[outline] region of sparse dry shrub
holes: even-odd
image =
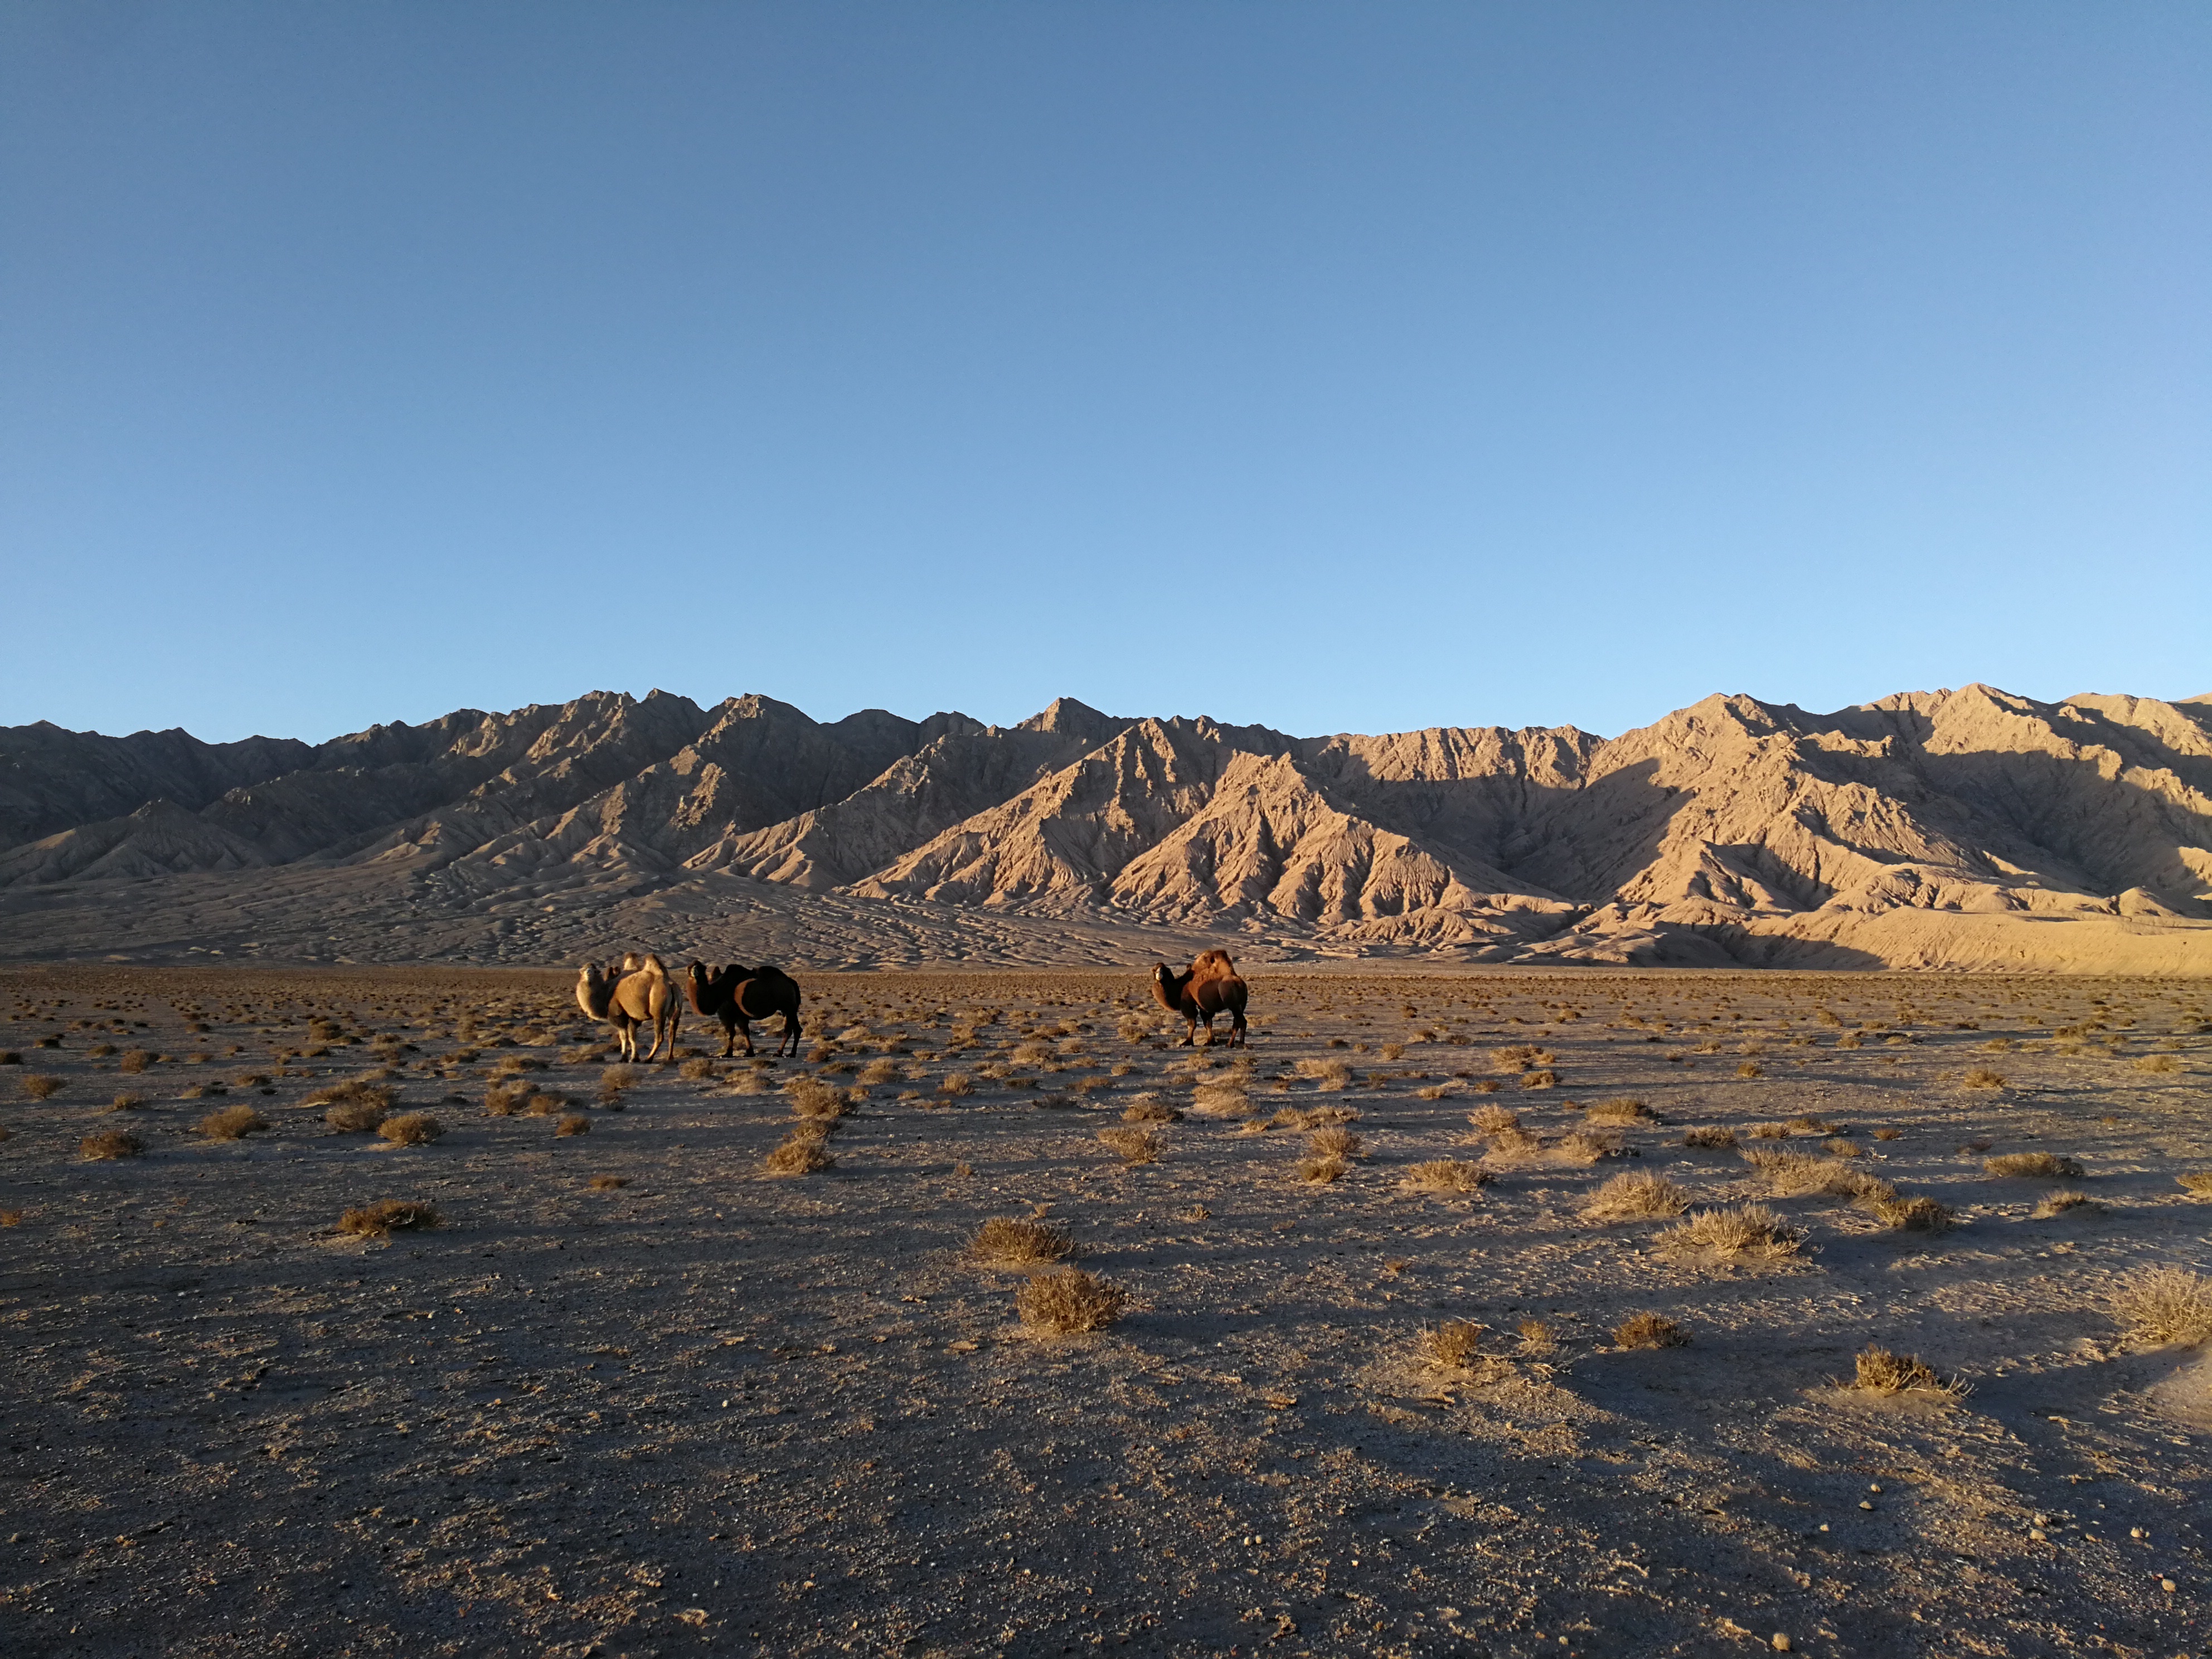
[[[949,1097],[963,1097],[972,1093],[974,1085],[971,1077],[964,1073],[954,1073],[946,1075],[939,1083],[939,1093]]]
[[[2128,1340],[2141,1346],[2195,1345],[2212,1335],[2212,1279],[2183,1268],[2168,1267],[2140,1268],[2123,1279],[2111,1297],[2111,1311]]]
[[[1430,1369],[1456,1374],[1489,1369],[1490,1359],[1480,1352],[1480,1342],[1486,1328],[1475,1322],[1449,1319],[1431,1327],[1423,1327],[1415,1340],[1418,1357]]]
[[[1625,1122],[1653,1121],[1653,1117],[1645,1103],[1639,1099],[1625,1098],[1598,1103],[1589,1109],[1585,1117],[1592,1121]]]
[[[1659,1234],[1657,1242],[1661,1247],[1674,1249],[1705,1249],[1725,1255],[1755,1254],[1777,1257],[1795,1253],[1803,1240],[1802,1232],[1790,1226],[1778,1212],[1763,1205],[1747,1203],[1700,1211]]]
[[[45,1101],[64,1087],[64,1079],[49,1074],[27,1073],[21,1079],[21,1085],[24,1092],[35,1101]]]
[[[1113,1283],[1073,1267],[1033,1276],[1016,1292],[1017,1315],[1025,1327],[1057,1334],[1083,1334],[1107,1328],[1119,1319],[1127,1305],[1127,1292]]]
[[[1581,1212],[1585,1219],[1603,1222],[1667,1218],[1680,1215],[1688,1206],[1688,1194],[1674,1183],[1650,1171],[1629,1170],[1613,1176],[1596,1189]]]
[[[589,1189],[595,1191],[611,1191],[624,1188],[630,1183],[630,1178],[607,1174],[600,1174],[591,1177],[587,1184]]]
[[[1557,1346],[1556,1334],[1549,1322],[1540,1317],[1530,1316],[1519,1322],[1516,1328],[1525,1352],[1536,1357],[1554,1352]]]
[[[2042,1199],[2033,1212],[2034,1218],[2050,1219],[2070,1212],[2078,1212],[2085,1217],[2100,1213],[2102,1207],[2087,1195],[2076,1191],[2053,1192]]]
[[[325,1123],[333,1130],[341,1133],[367,1133],[377,1130],[388,1114],[384,1105],[371,1100],[355,1100],[334,1104],[325,1114]]]
[[[1522,1126],[1518,1114],[1495,1103],[1486,1103],[1468,1115],[1468,1120],[1472,1126],[1483,1133],[1493,1134],[1517,1129]]]
[[[1937,1233],[1948,1231],[1956,1222],[1953,1212],[1940,1201],[1926,1194],[1902,1195],[1892,1189],[1872,1190],[1860,1195],[1857,1203],[1892,1230]]]
[[[270,1126],[257,1110],[250,1106],[240,1104],[209,1114],[196,1124],[196,1133],[210,1139],[228,1141],[267,1130]]]
[[[1725,1127],[1705,1126],[1691,1128],[1685,1133],[1682,1145],[1690,1149],[1720,1151],[1732,1150],[1739,1144],[1733,1130]]]
[[[2212,1170],[2198,1170],[2183,1173],[2176,1177],[2178,1182],[2192,1199],[2212,1200]]]
[[[2179,1060],[2172,1054],[2155,1053],[2140,1057],[2134,1063],[2135,1069],[2149,1073],[2167,1074],[2178,1072],[2180,1068]]]
[[[1662,1348],[1686,1346],[1689,1340],[1686,1331],[1677,1322],[1654,1311],[1642,1311],[1627,1317],[1613,1332],[1615,1345],[1623,1349]]]
[[[982,1224],[968,1247],[968,1259],[979,1265],[999,1267],[1020,1267],[1060,1260],[1072,1251],[1073,1243],[1071,1233],[1031,1218],[992,1218]]]
[[[1887,1395],[1911,1392],[1925,1392],[1958,1397],[1966,1392],[1962,1382],[1943,1378],[1916,1355],[1900,1354],[1872,1344],[1855,1357],[1855,1376],[1848,1387],[1863,1391]]]
[[[495,1084],[487,1091],[484,1103],[487,1113],[493,1115],[507,1116],[518,1114],[532,1093],[528,1085],[519,1083]]]
[[[1976,1067],[1966,1072],[1962,1080],[1966,1087],[1985,1090],[1994,1090],[2004,1087],[2007,1080],[1999,1073],[1985,1067]]]
[[[1842,1159],[1855,1158],[1863,1155],[1863,1149],[1848,1138],[1838,1136],[1828,1139],[1823,1144],[1823,1150],[1832,1158]]]
[[[843,1116],[848,1109],[848,1098],[840,1091],[822,1084],[813,1078],[800,1076],[793,1078],[783,1086],[795,1113],[803,1118],[833,1121]]]
[[[118,1062],[118,1069],[125,1073],[135,1074],[143,1073],[154,1060],[154,1056],[149,1050],[135,1049],[124,1053]]]
[[[382,1139],[396,1146],[409,1146],[428,1145],[438,1139],[444,1133],[443,1127],[436,1118],[427,1113],[411,1112],[387,1117],[380,1125],[377,1132]]]
[[[1777,1122],[1764,1122],[1752,1125],[1747,1133],[1754,1139],[1781,1139],[1789,1138],[1790,1132],[1787,1125]]]
[[[1745,1060],[1736,1067],[1736,1074],[1740,1079],[1753,1079],[1765,1076],[1763,1066],[1754,1060]]]
[[[679,1067],[679,1076],[687,1080],[702,1081],[712,1079],[714,1075],[714,1062],[711,1058],[700,1057],[685,1060]]]
[[[1170,1123],[1182,1121],[1183,1114],[1153,1095],[1143,1093],[1132,1100],[1122,1113],[1123,1121],[1130,1123]]]
[[[141,1156],[144,1150],[143,1143],[136,1133],[120,1130],[108,1130],[85,1136],[80,1142],[80,1155],[87,1160],[106,1161]]]
[[[618,1064],[605,1067],[601,1073],[598,1091],[599,1098],[605,1103],[619,1099],[624,1091],[635,1085],[638,1080],[637,1068],[627,1064]]]
[[[1402,1184],[1408,1190],[1444,1194],[1470,1194],[1492,1180],[1490,1174],[1471,1161],[1437,1158],[1417,1163],[1407,1169]]]
[[[592,1126],[590,1117],[581,1113],[571,1113],[562,1116],[556,1125],[555,1132],[556,1138],[566,1138],[586,1134],[591,1132]]]
[[[1152,1026],[1149,1021],[1135,1014],[1127,1014],[1119,1018],[1116,1026],[1117,1035],[1124,1041],[1133,1043],[1144,1041],[1151,1033]]]
[[[1309,1156],[1300,1160],[1296,1170],[1300,1180],[1310,1184],[1328,1184],[1334,1182],[1348,1172],[1350,1166],[1342,1159],[1333,1157]]]
[[[443,1225],[443,1218],[433,1205],[421,1201],[388,1200],[344,1211],[337,1227],[339,1233],[374,1238],[385,1238],[396,1231],[428,1230]]]
[[[1838,1171],[1835,1162],[1802,1153],[1746,1146],[1741,1155],[1773,1193],[1780,1196],[1802,1196],[1826,1192]]]
[[[1548,1069],[1528,1072],[1521,1074],[1519,1080],[1522,1088],[1531,1090],[1547,1090],[1556,1086],[1558,1080],[1556,1073]]]
[[[884,1057],[879,1057],[866,1063],[857,1074],[857,1081],[865,1085],[889,1085],[901,1080],[902,1074],[899,1065],[896,1060]]]
[[[134,1111],[143,1109],[146,1103],[146,1097],[136,1091],[126,1091],[118,1093],[112,1099],[107,1109],[112,1112]]]
[[[2079,1179],[2085,1174],[2081,1164],[2075,1158],[2042,1151],[2001,1155],[1984,1160],[1984,1171],[1992,1176],[2054,1179]]]
[[[1477,1092],[1489,1094],[1498,1092],[1504,1087],[1501,1080],[1496,1078],[1486,1078],[1475,1080],[1473,1085]]]
[[[796,1176],[818,1172],[834,1167],[834,1159],[821,1139],[809,1136],[793,1135],[764,1156],[763,1168],[771,1176]]]
[[[1228,1118],[1241,1118],[1249,1115],[1253,1110],[1241,1078],[1229,1078],[1203,1084],[1196,1091],[1194,1102],[1195,1109],[1206,1115]]]
[[[1348,1159],[1360,1155],[1363,1146],[1362,1138],[1341,1126],[1330,1126],[1314,1130],[1308,1136],[1308,1149],[1316,1158]]]
[[[1873,1133],[1875,1139],[1885,1142],[1893,1142],[1902,1139],[1905,1132],[1893,1127],[1884,1127],[1875,1129]]]
[[[1548,1067],[1554,1063],[1555,1056],[1552,1052],[1532,1043],[1495,1048],[1491,1050],[1491,1059],[1498,1070],[1510,1073],[1523,1073],[1534,1068]]]
[[[1586,1164],[1621,1154],[1624,1145],[1618,1133],[1607,1130],[1577,1130],[1564,1135],[1555,1148],[1556,1155],[1566,1161]]]
[[[1299,1076],[1314,1079],[1322,1091],[1341,1091],[1350,1086],[1352,1073],[1347,1061],[1330,1059],[1301,1059],[1296,1062],[1295,1070]]]
[[[521,1109],[524,1115],[538,1116],[550,1116],[560,1113],[568,1103],[564,1096],[548,1091],[532,1090],[524,1098]]]
[[[1097,1138],[1101,1143],[1121,1157],[1126,1167],[1157,1162],[1162,1144],[1156,1132],[1133,1128],[1110,1128],[1099,1132]]]

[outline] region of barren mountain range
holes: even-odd
[[[1610,740],[1565,728],[1439,727],[1389,735],[1303,738],[1204,719],[1110,717],[1067,698],[1011,728],[943,713],[918,722],[873,709],[829,724],[757,695],[708,708],[660,691],[380,726],[316,745],[267,738],[210,745],[179,731],[112,738],[41,724],[0,729],[0,955],[13,959],[568,962],[636,942],[671,953],[826,966],[938,962],[1144,961],[1210,941],[1256,961],[1408,956],[1453,962],[2212,971],[2212,702],[2087,695],[2047,704],[1974,684],[1818,714],[1719,695]]]

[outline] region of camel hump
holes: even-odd
[[[1226,951],[1210,949],[1198,954],[1193,960],[1192,967],[1194,974],[1200,977],[1237,977],[1237,969]]]

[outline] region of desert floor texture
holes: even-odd
[[[2147,1270],[2210,1268],[2204,981],[1611,971],[1254,974],[1250,1048],[1190,1050],[1133,972],[810,975],[800,1058],[720,1060],[720,1031],[687,1015],[681,1064],[615,1068],[561,974],[75,968],[0,972],[0,1650],[11,1655],[1552,1654],[2193,1655],[2211,1651],[2212,1387],[2197,1327],[2131,1334],[2117,1314]],[[1127,1294],[1108,1328],[1067,1335],[1023,1322],[1017,1293],[1073,1267]],[[1067,1263],[994,1267],[969,1247],[998,1218],[1065,1231]],[[362,1237],[340,1217],[391,1200],[433,1205],[443,1224]],[[1902,1392],[1852,1387],[1869,1345],[1926,1364]],[[419,1112],[442,1133],[415,1146],[333,1125]],[[1991,1174],[1988,1160],[2040,1152],[2079,1176]],[[228,1140],[198,1127],[243,1107],[267,1127]],[[1639,1314],[1674,1346],[1624,1346],[1616,1334]],[[1749,1237],[1697,1219],[1749,1203]]]

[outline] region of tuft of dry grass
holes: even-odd
[[[1313,1130],[1308,1136],[1307,1143],[1310,1154],[1317,1158],[1346,1160],[1361,1155],[1364,1143],[1358,1135],[1340,1126],[1330,1126]]]
[[[325,1114],[325,1123],[333,1130],[341,1133],[368,1133],[377,1130],[387,1116],[387,1109],[382,1103],[370,1100],[354,1100],[332,1105]]]
[[[1975,1067],[1966,1072],[1962,1080],[1966,1087],[1984,1090],[1997,1090],[2005,1086],[2006,1079],[2002,1074],[1985,1067]]]
[[[1613,1332],[1615,1345],[1623,1349],[1663,1348],[1686,1346],[1690,1339],[1680,1324],[1654,1311],[1642,1311],[1627,1317]]]
[[[1690,1149],[1723,1151],[1734,1149],[1738,1146],[1737,1137],[1732,1129],[1724,1127],[1709,1126],[1691,1128],[1685,1133],[1682,1145]]]
[[[833,1168],[835,1161],[820,1139],[795,1133],[767,1154],[762,1163],[765,1173],[778,1176],[811,1174]]]
[[[1966,1392],[1964,1384],[1954,1379],[1945,1380],[1916,1355],[1900,1354],[1872,1344],[1855,1357],[1855,1376],[1849,1388],[1887,1395],[1907,1392],[1927,1392],[1955,1397]]]
[[[2212,1335],[2212,1279],[2180,1267],[2141,1268],[2124,1279],[2111,1298],[2110,1309],[2128,1340],[2142,1346],[2195,1345]]]
[[[1751,1138],[1757,1139],[1784,1139],[1789,1138],[1790,1132],[1787,1125],[1778,1122],[1763,1122],[1751,1126],[1747,1132]]]
[[[1074,1247],[1071,1233],[1032,1218],[992,1218],[982,1224],[967,1248],[968,1260],[979,1265],[1000,1267],[1020,1267],[1058,1261],[1067,1255]]]
[[[90,1161],[106,1161],[141,1156],[144,1151],[144,1145],[136,1134],[123,1130],[108,1130],[85,1136],[80,1142],[79,1150],[82,1157]]]
[[[1835,1161],[1797,1152],[1750,1147],[1743,1148],[1741,1156],[1777,1196],[1792,1197],[1828,1193],[1844,1171]]]
[[[1032,1277],[1016,1292],[1017,1315],[1025,1327],[1057,1334],[1083,1334],[1108,1328],[1121,1316],[1128,1303],[1126,1291],[1110,1282],[1072,1267]]]
[[[1671,1249],[1706,1249],[1723,1255],[1759,1255],[1777,1257],[1794,1254],[1802,1242],[1803,1233],[1791,1227],[1775,1212],[1764,1205],[1747,1203],[1703,1210],[1658,1234],[1658,1245]]]
[[[107,1109],[112,1112],[135,1111],[142,1109],[147,1104],[146,1098],[143,1094],[131,1091],[118,1092],[112,1099]]]
[[[1531,1090],[1547,1090],[1556,1086],[1558,1080],[1556,1073],[1548,1069],[1522,1073],[1519,1080],[1522,1087]]]
[[[2103,1207],[2084,1194],[2070,1190],[2052,1193],[2046,1196],[2035,1206],[2033,1214],[2036,1218],[2050,1219],[2072,1212],[2081,1212],[2084,1217],[2093,1216],[2101,1212]]]
[[[1328,1184],[1340,1178],[1348,1172],[1350,1166],[1342,1159],[1332,1157],[1310,1156],[1302,1159],[1297,1166],[1297,1176],[1309,1184]]]
[[[210,1139],[224,1141],[237,1140],[247,1135],[266,1131],[270,1125],[253,1107],[241,1104],[227,1108],[210,1114],[201,1119],[195,1127],[198,1133]]]
[[[2057,1179],[2079,1179],[2085,1174],[2081,1164],[2075,1158],[2044,1152],[2033,1152],[2002,1155],[1984,1159],[1984,1170],[1992,1176]]]
[[[1133,1099],[1121,1115],[1124,1121],[1130,1123],[1170,1123],[1182,1121],[1184,1114],[1151,1094],[1140,1094]]]
[[[21,1085],[24,1092],[35,1101],[44,1102],[65,1086],[63,1079],[49,1074],[27,1073],[21,1079]]]
[[[134,1049],[123,1054],[118,1062],[118,1069],[126,1073],[136,1074],[143,1073],[153,1061],[155,1057],[151,1052],[141,1049]]]
[[[1486,1133],[1496,1133],[1517,1129],[1522,1126],[1517,1113],[1496,1103],[1486,1103],[1467,1115],[1468,1122],[1478,1130]]]
[[[443,1218],[433,1205],[421,1201],[386,1200],[371,1205],[344,1211],[337,1227],[339,1233],[375,1238],[387,1237],[395,1231],[428,1230],[443,1225]]]
[[[442,1125],[433,1116],[426,1113],[414,1112],[388,1117],[380,1125],[377,1132],[382,1139],[396,1146],[408,1146],[427,1145],[438,1139],[444,1132]]]
[[[1451,1194],[1470,1194],[1492,1180],[1490,1174],[1471,1161],[1436,1158],[1410,1165],[1401,1184],[1406,1189],[1421,1192]]]
[[[679,1076],[686,1080],[699,1081],[711,1079],[714,1075],[714,1062],[711,1058],[699,1057],[684,1060],[679,1067]]]
[[[857,1074],[857,1081],[865,1085],[881,1085],[901,1081],[902,1074],[898,1062],[887,1057],[880,1057],[866,1063]]]
[[[803,1119],[833,1122],[845,1115],[850,1105],[849,1098],[841,1091],[826,1085],[810,1077],[799,1076],[793,1079],[783,1086],[796,1114]]]
[[[1194,1103],[1196,1110],[1211,1116],[1231,1118],[1244,1118],[1253,1111],[1242,1077],[1230,1077],[1201,1084],[1195,1091]]]
[[[1948,1231],[1957,1219],[1951,1210],[1938,1200],[1926,1194],[1904,1195],[1881,1183],[1875,1183],[1857,1196],[1856,1202],[1892,1230],[1939,1233]]]
[[[1341,1091],[1350,1086],[1352,1074],[1348,1062],[1333,1059],[1302,1059],[1296,1062],[1295,1070],[1298,1076],[1314,1079],[1323,1091]]]
[[[1589,1109],[1586,1116],[1590,1121],[1620,1122],[1654,1121],[1653,1116],[1645,1103],[1639,1099],[1625,1098],[1598,1103]]]
[[[1577,1130],[1564,1135],[1554,1149],[1556,1155],[1566,1161],[1587,1165],[1622,1153],[1622,1141],[1617,1132],[1607,1130]]]
[[[1155,1132],[1134,1128],[1109,1128],[1099,1132],[1097,1138],[1101,1143],[1121,1157],[1125,1166],[1133,1166],[1157,1162],[1161,1147],[1160,1139]]]
[[[2185,1172],[2177,1176],[2176,1181],[2192,1198],[2212,1201],[2212,1170]]]
[[[587,1184],[590,1190],[598,1191],[611,1191],[623,1189],[630,1184],[630,1178],[607,1174],[602,1174],[592,1176]]]
[[[562,1116],[556,1126],[555,1133],[556,1138],[568,1138],[590,1133],[592,1127],[591,1120],[586,1115],[580,1113],[570,1113]]]
[[[1486,1328],[1478,1322],[1463,1320],[1448,1320],[1420,1330],[1415,1342],[1419,1358],[1429,1369],[1461,1375],[1489,1369],[1493,1362],[1481,1352],[1480,1343]]]
[[[948,1097],[964,1097],[972,1093],[974,1086],[972,1078],[966,1073],[954,1073],[946,1075],[939,1083],[939,1092]]]
[[[1533,1044],[1518,1044],[1492,1048],[1490,1058],[1499,1070],[1510,1073],[1525,1073],[1532,1069],[1548,1067],[1554,1063],[1555,1056],[1552,1052]]]
[[[1753,1079],[1765,1076],[1763,1066],[1754,1060],[1744,1060],[1736,1068],[1736,1074],[1740,1079]]]
[[[1603,1222],[1670,1218],[1680,1215],[1688,1207],[1688,1194],[1674,1183],[1650,1171],[1629,1170],[1615,1176],[1599,1187],[1580,1212],[1585,1219]]]

